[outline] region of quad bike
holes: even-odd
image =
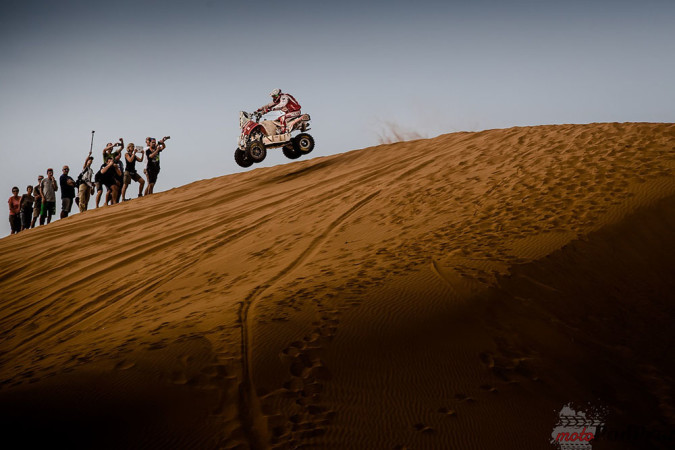
[[[278,120],[266,120],[260,121],[262,114],[257,112],[251,113],[240,111],[240,120],[241,135],[238,139],[238,147],[235,151],[234,158],[238,165],[242,167],[249,167],[254,163],[262,162],[266,158],[268,148],[275,148],[282,147],[283,154],[290,159],[296,159],[303,155],[311,152],[314,148],[315,143],[313,137],[306,132],[309,128],[310,115],[305,114],[293,119],[288,119],[288,129],[286,133],[280,133],[281,125]]]

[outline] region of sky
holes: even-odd
[[[293,94],[311,116],[316,148],[310,156],[323,156],[374,146],[392,125],[399,133],[429,137],[452,132],[548,124],[606,122],[675,122],[675,3],[671,0],[465,1],[263,1],[62,1],[4,0],[0,6],[0,159],[4,169],[0,189],[8,199],[13,185],[22,192],[51,166],[59,176],[63,165],[69,165],[74,179],[81,170],[94,131],[94,166],[99,166],[104,145],[119,138],[142,145],[146,136],[169,136],[155,193],[201,180],[260,167],[288,163],[279,149],[270,151],[265,162],[243,170],[232,160],[239,131],[239,110],[251,111],[270,101],[269,92],[276,87]],[[9,221],[0,221],[0,236],[9,235]]]

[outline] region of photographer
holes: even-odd
[[[94,159],[90,151],[84,163],[82,171],[78,179],[80,183],[78,188],[79,208],[81,213],[88,209],[88,204],[90,197],[94,190],[93,178],[94,178],[93,170],[91,167]]]
[[[122,148],[118,151],[113,153],[115,165],[117,166],[117,170],[115,170],[114,179],[115,177],[115,184],[117,188],[115,195],[116,195],[114,203],[119,203],[120,201],[121,191],[123,186],[123,182],[124,164],[122,161],[122,156],[123,140],[122,142]]]
[[[95,204],[97,209],[99,207],[100,201],[103,191],[103,186],[105,185],[107,189],[105,204],[109,204],[112,188],[107,184],[112,180],[114,182],[113,172],[116,170],[106,170],[107,175],[103,176],[103,169],[107,166],[109,161],[114,160],[116,155],[115,148],[123,146],[123,141],[121,137],[118,142],[113,144],[112,142],[107,143],[102,152],[103,162],[99,170],[95,175],[94,179],[96,190],[97,190]]]
[[[143,188],[145,184],[145,180],[138,174],[135,166],[137,162],[142,162],[144,157],[143,149],[136,149],[134,143],[129,143],[127,146],[127,152],[125,155],[126,165],[124,173],[121,197],[123,201],[126,200],[125,195],[128,187],[132,180],[139,183],[139,188],[138,197],[142,197],[143,193]],[[138,156],[139,152],[141,156]]]
[[[148,137],[146,140],[147,147],[146,154],[148,158],[146,167],[146,171],[148,179],[148,185],[145,192],[145,196],[153,193],[154,186],[156,182],[158,173],[160,172],[160,157],[159,155],[166,147],[165,141],[171,138],[169,136],[165,136],[158,143],[155,138]]]
[[[110,157],[105,165],[103,165],[100,171],[100,183],[107,188],[106,199],[106,203],[107,205],[109,199],[113,204],[117,203],[118,186],[115,181],[116,176],[121,176],[121,172],[118,165],[116,163],[114,157]],[[100,197],[100,192],[97,198],[97,204]]]

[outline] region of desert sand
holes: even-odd
[[[200,181],[162,193],[80,214],[0,240],[0,404],[3,442],[18,438],[24,447],[122,448],[547,449],[560,409],[569,403],[603,409],[605,423],[615,429],[641,428],[643,436],[596,439],[592,448],[672,448],[673,442],[658,436],[675,428],[675,325],[675,124],[611,123],[528,127],[448,134],[432,139],[396,143]]]

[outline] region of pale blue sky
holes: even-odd
[[[294,94],[313,119],[313,133],[317,142],[314,157],[375,145],[385,120],[428,137],[450,132],[542,124],[624,121],[675,122],[675,2],[662,0],[628,1],[505,1],[443,2],[437,1],[335,2],[330,6],[315,2],[124,1],[110,2],[58,1],[3,1],[0,12],[0,152],[5,171],[0,188],[7,199],[14,184],[23,191],[51,166],[59,176],[65,163],[75,178],[89,149],[91,130],[96,130],[94,145],[95,164],[100,164],[100,151],[106,142],[120,138],[140,144],[146,136],[171,135],[155,190],[161,191],[202,179],[240,171],[232,157],[238,133],[238,111],[256,108],[269,101],[268,92],[277,87]],[[259,167],[289,162],[277,150]],[[9,234],[7,219],[1,220],[0,236]]]

